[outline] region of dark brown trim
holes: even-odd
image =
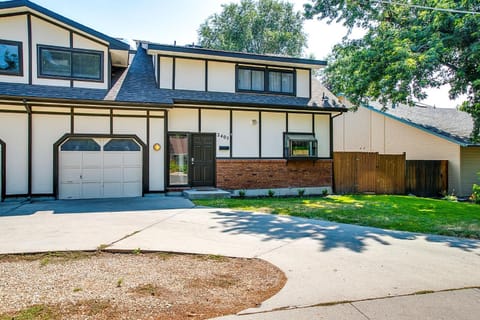
[[[113,109],[110,109],[109,118],[110,134],[113,135],[114,128],[112,127],[114,127],[113,118]]]
[[[289,132],[289,112],[286,112],[285,115],[285,119],[286,123],[285,124],[286,132]]]
[[[233,152],[232,150],[233,146],[233,110],[230,109],[229,116],[229,133],[230,137],[229,142],[229,149],[230,147],[229,153],[229,157],[232,158]]]
[[[198,108],[198,131],[199,133],[202,132],[202,128],[201,130],[202,126],[201,126],[202,124],[202,118],[201,113],[202,109],[200,108]]]
[[[112,62],[110,48],[108,48],[107,57],[108,61],[107,66],[107,73],[105,77],[106,77],[107,81],[107,85],[108,89],[111,89],[112,85]],[[127,63],[128,65],[128,60]],[[104,61],[103,62],[104,64]]]
[[[69,48],[72,49],[73,49],[73,33],[70,29],[69,34]],[[70,81],[70,87],[73,88],[74,84],[74,82],[72,78]],[[41,75],[39,74],[39,72],[37,76]],[[39,57],[37,54],[37,58]],[[38,62],[38,59],[37,60]]]
[[[157,82],[157,86],[159,89],[161,85],[160,84],[161,79],[160,74],[160,64],[161,58],[160,60],[160,55],[157,55],[157,80],[156,78]]]
[[[220,110],[229,110],[231,109],[239,111],[259,111],[257,110],[267,111],[272,109],[277,110],[271,112],[281,112],[302,113],[331,114],[329,113],[334,112],[347,112],[347,109],[343,108],[327,108],[308,107],[285,105],[270,105],[260,106],[259,104],[249,103],[220,102],[212,101],[190,100],[174,99],[175,104],[175,108],[193,108],[197,107],[208,108]],[[232,106],[227,108],[225,105]],[[311,109],[319,109],[317,111]]]
[[[164,149],[164,190],[166,190],[168,185],[169,185],[169,166],[168,151],[169,147],[168,132],[168,123],[169,119],[168,118],[169,116],[167,111],[165,111],[164,126],[164,143],[163,141]]]
[[[72,106],[70,109],[70,133],[73,134],[74,134],[74,126],[75,122],[74,117],[74,109]]]
[[[33,85],[33,74],[32,76],[33,68],[33,59],[32,54],[33,56],[32,49],[32,29],[31,14],[27,14],[27,26],[28,56],[28,81],[29,85]]]
[[[333,118],[330,114],[330,122],[329,120],[330,126],[330,138],[329,136],[330,144],[330,158],[333,159],[334,150],[333,139]],[[333,176],[333,173],[332,174]]]
[[[315,114],[312,114],[312,134],[316,135],[315,134]]]
[[[312,97],[312,71],[311,69],[307,70],[309,71],[309,101]]]
[[[172,64],[172,90],[175,90],[176,72],[176,59],[177,58],[173,57]]]
[[[208,60],[205,60],[205,90],[203,90],[207,92],[209,91],[208,86]]]
[[[262,158],[262,113],[260,110],[258,113],[258,138],[258,144],[259,148],[258,153],[259,158]]]
[[[25,12],[12,12],[14,13],[0,14],[0,18],[4,18],[18,16],[26,15],[29,13]]]
[[[134,139],[142,148],[142,197],[148,189],[148,178],[149,172],[148,161],[147,164],[144,163],[148,156],[148,148],[144,142],[136,135],[126,134],[65,134],[58,140],[53,144],[53,194],[56,199],[58,199],[59,185],[59,149],[60,145],[70,138],[84,137],[89,138],[125,138]]]
[[[2,140],[0,138],[0,148],[1,152],[0,161],[0,175],[1,173],[0,182],[1,189],[0,196],[0,202],[4,201],[4,200],[6,196],[6,143]]]

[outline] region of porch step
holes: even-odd
[[[230,198],[231,195],[230,192],[225,191],[220,189],[210,188],[197,188],[199,189],[195,189],[185,190],[183,192],[183,196],[188,199],[192,200],[197,199],[211,199]]]

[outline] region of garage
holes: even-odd
[[[81,199],[104,198],[135,197],[142,196],[142,167],[143,161],[142,154],[142,146],[132,138],[108,138],[72,137],[63,142],[59,147],[58,168],[59,172],[58,199]]]

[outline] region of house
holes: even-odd
[[[377,152],[381,154],[405,154],[407,160],[448,160],[448,176],[449,194],[454,194],[460,196],[469,196],[472,191],[472,184],[479,183],[477,174],[480,170],[480,144],[471,142],[470,137],[473,126],[473,120],[469,114],[455,109],[443,109],[419,104],[415,106],[396,105],[385,110],[378,104],[372,103],[368,106],[360,106],[356,112],[348,112],[334,119],[334,151],[341,151]]]
[[[202,187],[216,187],[236,191],[244,189],[254,193],[276,188],[279,194],[305,188],[307,194],[332,189],[333,117],[346,111],[325,88],[312,78],[312,70],[324,67],[325,61],[280,56],[251,54],[140,42],[136,51],[131,51],[128,44],[87,27],[26,0],[0,2],[0,170],[1,198],[46,196],[67,199],[125,197]]]

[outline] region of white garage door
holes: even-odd
[[[142,147],[132,139],[111,138],[106,139],[88,138],[71,138],[60,146],[59,155],[59,199],[113,198],[124,197],[134,197],[142,195]]]

